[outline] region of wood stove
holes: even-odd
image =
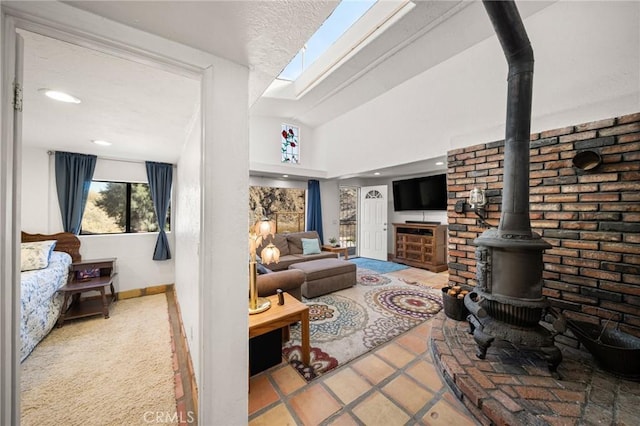
[[[515,344],[542,351],[551,371],[555,371],[562,359],[562,354],[552,341],[555,333],[539,323],[549,305],[542,293],[543,250],[552,247],[531,229],[529,214],[529,166],[532,84],[534,63],[533,52],[516,5],[513,1],[482,1],[491,20],[509,65],[503,184],[501,218],[497,229],[489,229],[474,241],[476,247],[477,284],[475,289],[465,297],[465,305],[469,311],[468,321],[478,347],[477,356],[484,360],[487,351],[494,339],[499,338]]]

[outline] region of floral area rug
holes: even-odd
[[[439,312],[442,307],[441,291],[405,282],[390,275],[379,274],[371,270],[358,268],[356,286],[311,299],[303,298],[303,302],[309,306],[311,355],[311,366],[304,366],[301,361],[300,334],[300,324],[291,327],[291,339],[283,348],[283,355],[299,372],[308,381],[333,369],[390,340],[429,319]]]

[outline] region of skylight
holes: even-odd
[[[311,37],[305,45],[285,68],[278,77],[278,79],[285,80],[294,81],[337,40],[362,16],[375,4],[377,0],[342,0],[333,12],[315,33]]]

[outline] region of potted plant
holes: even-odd
[[[337,240],[335,237],[330,237],[328,241],[332,247],[339,247],[339,243],[338,245]]]

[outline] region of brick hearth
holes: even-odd
[[[590,354],[567,346],[562,347],[564,358],[558,369],[559,378],[554,376],[547,370],[545,361],[532,352],[523,352],[506,342],[496,342],[490,347],[484,360],[478,359],[475,355],[476,345],[465,321],[457,321],[447,318],[442,311],[433,321],[430,344],[434,361],[454,393],[483,425],[582,425],[598,424],[635,425],[640,423],[638,408],[640,404],[640,383],[620,379],[598,368]]]

